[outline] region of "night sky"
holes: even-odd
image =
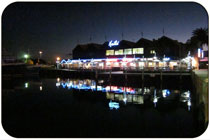
[[[122,40],[121,34],[123,32],[125,40],[129,40],[135,42],[141,38],[141,32],[143,32],[143,37],[151,40],[160,38],[163,34],[163,27],[166,36],[184,43],[190,38],[194,29],[208,27],[208,18],[205,9],[196,3],[14,3],[6,8],[3,14],[2,19],[3,47],[19,57],[29,50],[30,55],[37,58],[39,50],[43,51],[42,59],[54,61],[57,55],[63,58],[68,58],[68,53],[78,44],[84,44],[92,42],[97,43],[105,43],[105,35],[107,36],[107,40]],[[92,40],[90,42],[90,36]]]

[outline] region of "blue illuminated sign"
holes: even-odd
[[[112,41],[110,41],[108,46],[110,47],[114,46],[118,46],[119,45],[119,41],[115,40],[115,41],[110,40]]]
[[[165,57],[164,59],[163,57],[163,61],[169,61],[171,59],[169,57]]]

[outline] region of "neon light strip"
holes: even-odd
[[[198,56],[200,59],[200,54],[201,50],[202,49],[198,48]]]
[[[204,53],[202,49],[202,58],[204,58]]]
[[[134,94],[136,93],[135,89],[129,87],[121,88],[119,86],[119,88],[116,86],[110,86],[112,87],[108,86],[104,87],[100,86],[97,86],[97,91],[107,92],[110,91],[110,87],[111,89],[111,91],[115,93],[125,93]],[[62,82],[61,84],[57,84],[56,82],[56,86],[60,86],[60,85],[64,88],[68,87],[66,88],[71,89],[76,89],[83,90],[81,89],[86,90],[90,90],[90,89],[94,91],[96,90],[96,86],[94,82],[91,86],[83,84],[74,84],[67,82]],[[126,88],[126,93],[125,91]]]

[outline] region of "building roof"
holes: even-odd
[[[150,40],[143,38],[139,39],[135,44],[135,47],[152,47],[153,46],[153,42]]]

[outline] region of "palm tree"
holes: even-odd
[[[208,46],[208,29],[206,28],[198,28],[194,30],[193,29],[192,36],[186,43],[187,52],[186,53],[189,51],[193,54],[193,53],[197,53],[197,49],[202,47],[202,45],[207,44]]]
[[[193,35],[191,39],[192,42],[196,41],[197,42],[201,45],[206,44],[208,44],[208,29],[206,28],[197,28],[199,29],[195,29],[192,34]]]

